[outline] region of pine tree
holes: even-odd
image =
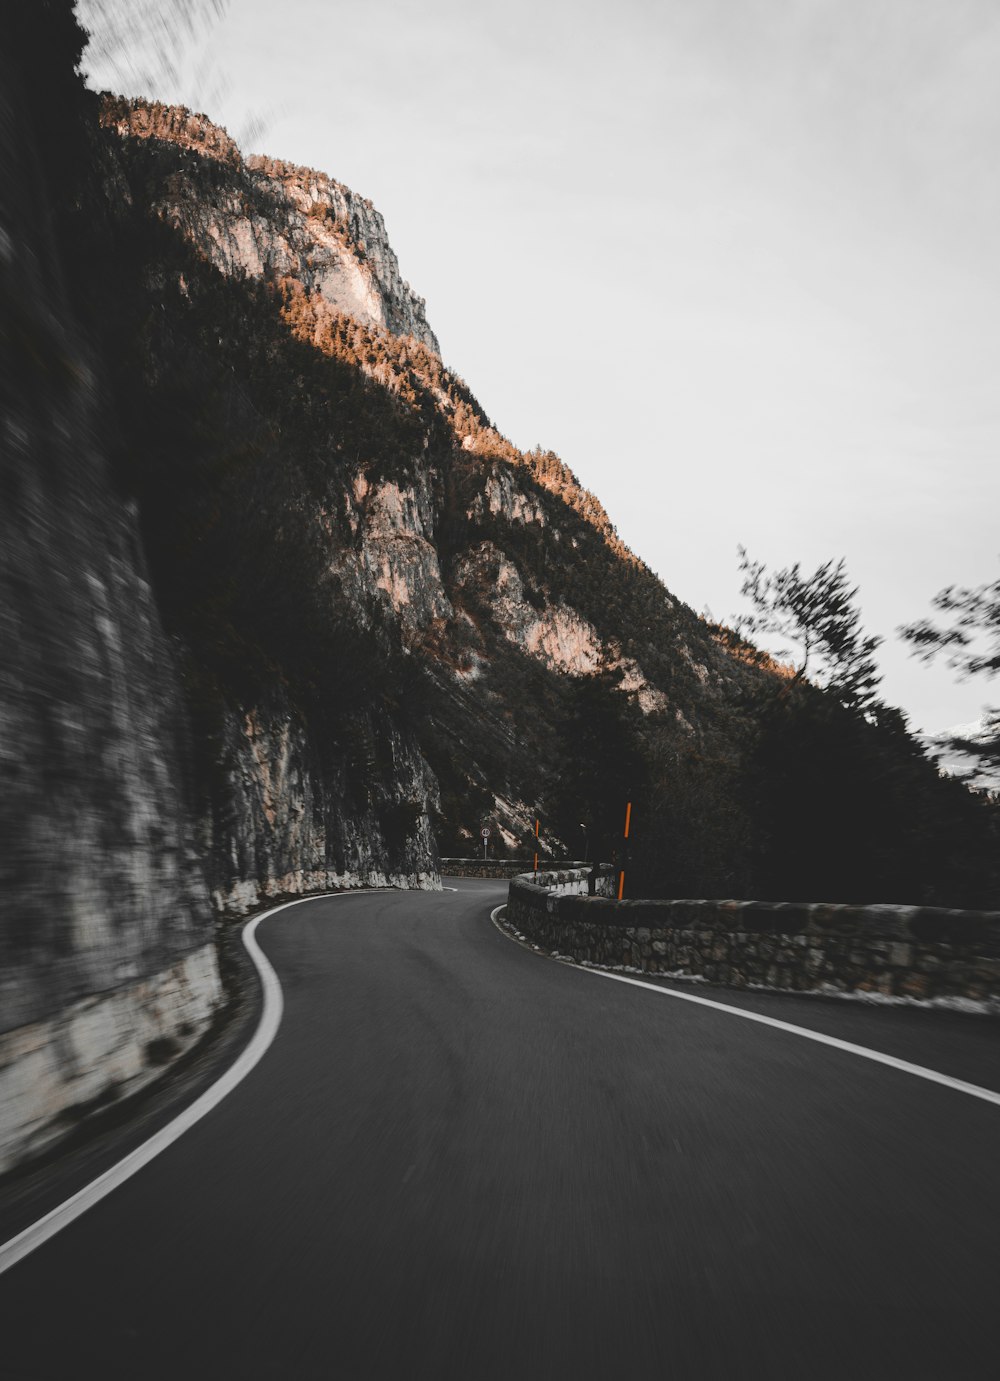
[[[829,691],[846,706],[863,709],[875,704],[880,675],[873,656],[883,639],[864,634],[855,600],[857,588],[850,588],[844,561],[827,561],[810,576],[802,576],[798,563],[769,575],[765,564],[751,561],[745,548],[739,547],[740,569],[745,577],[741,593],[750,598],[758,612],[736,620],[737,632],[760,636],[776,635],[792,646],[774,654],[783,658],[793,651],[796,658],[795,681],[807,680]]]

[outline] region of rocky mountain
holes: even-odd
[[[223,274],[256,278],[292,277],[335,309],[366,325],[410,336],[439,353],[438,343],[425,318],[425,304],[403,280],[381,216],[370,202],[323,173],[268,158],[244,160],[226,132],[188,109],[109,97],[102,108],[102,124],[122,137],[162,140],[185,154],[164,177],[149,208],[177,230]],[[205,176],[204,161],[215,164],[210,177]]]
[[[148,295],[145,320],[124,325],[118,339],[139,337],[157,379],[197,352],[205,376],[228,371],[223,397],[210,400],[215,423],[256,449],[281,417],[268,472],[286,471],[284,503],[296,492],[295,525],[317,549],[316,587],[322,591],[320,620],[348,619],[357,648],[385,638],[411,685],[401,709],[441,792],[416,787],[407,800],[430,811],[438,840],[447,850],[464,849],[487,817],[504,847],[517,852],[541,812],[550,849],[580,850],[581,836],[567,838],[554,799],[575,686],[585,678],[610,677],[622,712],[665,753],[705,748],[726,754],[724,721],[752,672],[720,645],[718,634],[676,601],[618,539],[602,507],[552,452],[520,453],[494,428],[463,381],[445,367],[419,301],[401,278],[380,217],[367,202],[320,173],[261,158],[244,162],[226,133],[189,111],[109,98],[100,114],[115,172],[107,180],[116,232],[149,244],[132,296]],[[177,532],[160,541],[151,524],[147,536],[152,560],[175,561]],[[142,510],[162,520],[161,495],[152,504],[141,469],[129,476]],[[158,580],[165,591],[186,578],[172,566]],[[186,613],[176,631],[190,645]],[[260,629],[247,627],[240,635],[259,640]],[[129,393],[148,387],[130,376]]]

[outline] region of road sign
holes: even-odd
[[[487,827],[483,827],[481,831],[481,838],[485,839],[489,838],[491,833],[490,829]]]

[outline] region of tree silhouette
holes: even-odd
[[[850,587],[843,559],[824,563],[810,576],[801,575],[799,564],[769,574],[764,563],[751,561],[745,548],[739,546],[740,570],[745,576],[741,593],[751,599],[757,612],[736,620],[737,632],[755,635],[776,635],[792,646],[774,653],[778,657],[796,656],[795,681],[808,680],[833,694],[845,706],[863,709],[875,704],[880,677],[873,655],[883,639],[864,635],[860,613],[854,602],[858,589]]]
[[[933,606],[951,619],[950,626],[938,627],[926,618],[898,630],[918,657],[928,662],[943,653],[949,665],[958,671],[962,679],[974,675],[995,676],[1000,669],[1000,580],[972,588],[950,586],[939,592],[932,601]],[[983,733],[973,738],[956,737],[949,740],[949,746],[977,760],[980,769],[1000,768],[1000,707],[988,707],[984,713],[985,727]]]

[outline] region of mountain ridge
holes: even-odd
[[[426,321],[425,304],[402,278],[381,215],[370,201],[322,172],[262,155],[244,159],[234,140],[209,118],[186,107],[104,94],[101,99],[101,124],[122,137],[162,141],[221,165],[234,175],[215,184],[213,235],[192,219],[193,201],[184,184],[184,168],[178,168],[157,211],[200,246],[225,273],[242,272],[254,278],[289,272],[358,320],[419,340],[437,352],[438,342]],[[205,185],[202,181],[200,202],[204,211]]]
[[[289,183],[303,199],[320,186],[338,186],[325,175],[261,157],[243,163],[225,132],[189,111],[105,98],[101,124],[117,136],[133,181],[132,198],[182,236],[199,257],[231,279],[261,284],[293,340],[362,375],[407,418],[400,442],[415,449],[412,458],[373,463],[359,446],[344,470],[345,443],[335,443],[340,473],[333,502],[345,539],[329,562],[355,610],[375,596],[409,650],[422,649],[433,675],[475,683],[496,658],[497,638],[557,675],[611,674],[644,718],[671,715],[683,738],[697,737],[698,702],[754,673],[722,647],[720,634],[673,598],[639,558],[623,544],[599,500],[580,486],[573,472],[551,451],[520,452],[492,424],[463,380],[445,366],[429,326],[421,337],[412,330],[411,294],[395,268],[384,276],[380,310],[358,294],[342,294],[343,278],[316,273],[311,234],[326,235],[323,222],[285,200]],[[355,244],[367,223],[345,220],[337,229],[336,254],[363,266],[368,247]],[[500,801],[523,800],[507,830],[523,829],[534,808],[509,784],[498,784],[489,809],[503,817]],[[578,568],[572,597],[552,586],[563,561]],[[175,281],[190,302],[192,290],[180,270]],[[625,631],[628,608],[634,610],[634,635]],[[285,253],[291,222],[296,254]],[[207,160],[198,164],[197,145],[208,147]],[[205,163],[226,166],[222,180]],[[282,182],[275,212],[274,178]]]
[[[334,192],[341,206],[362,209],[344,214],[337,228],[340,247],[362,262],[367,252],[366,226],[372,226],[388,267],[381,285],[384,299],[382,312],[371,312],[355,297],[345,303],[315,272],[315,264],[306,264],[317,242],[310,240],[297,265],[276,263],[277,255],[260,255],[262,237],[256,229],[248,235],[211,233],[184,214],[180,198],[172,204],[162,200],[154,209],[181,230],[225,272],[243,272],[252,277],[284,277],[304,287],[307,296],[314,294],[335,314],[339,312],[361,324],[399,336],[410,336],[437,356],[439,375],[448,382],[439,399],[453,416],[456,435],[466,449],[529,466],[544,485],[573,495],[573,504],[603,531],[617,554],[640,565],[646,565],[620,539],[601,502],[550,449],[521,452],[492,423],[464,381],[445,365],[437,338],[426,320],[426,302],[402,279],[381,216],[372,202],[321,170],[265,155],[243,156],[228,132],[205,115],[186,107],[102,93],[100,123],[121,137],[163,141],[282,187],[295,209],[307,220],[313,207],[330,205]],[[233,253],[212,254],[212,247],[229,239]],[[258,253],[247,253],[249,240]]]

